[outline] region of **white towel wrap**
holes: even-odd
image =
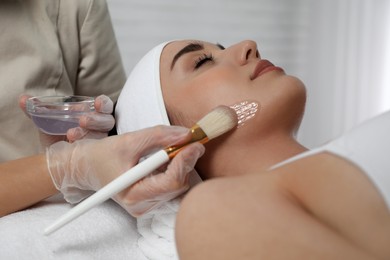
[[[157,46],[148,52],[136,65],[129,76],[122,90],[117,103],[115,113],[118,134],[120,134],[158,125],[170,125],[165,107],[160,84],[160,74],[159,70],[160,58],[162,51],[168,42],[166,42]]]

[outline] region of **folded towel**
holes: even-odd
[[[117,204],[111,200],[105,202],[95,207],[49,236],[43,235],[43,230],[61,216],[71,209],[71,205],[66,202],[60,194],[39,203],[31,208],[0,218],[0,259],[27,259],[31,260],[62,259],[112,259],[151,260],[174,260],[178,259],[174,235],[175,221],[180,203],[184,195],[168,202],[136,219],[131,216]],[[189,180],[191,188],[202,181],[197,174],[191,174]]]
[[[179,208],[181,197],[164,204],[158,208],[151,211],[137,219],[137,227],[141,236],[138,240],[138,245],[140,250],[147,259],[153,260],[178,259],[174,236],[174,230],[176,214]]]
[[[100,205],[95,207],[83,215],[49,236],[43,236],[43,230],[55,220],[69,210],[72,207],[60,197],[57,196],[44,201],[29,209],[22,211],[0,218],[0,259],[86,259],[120,259],[147,260],[139,248],[137,242],[141,235],[137,232],[136,219],[131,216],[113,201],[108,201]]]

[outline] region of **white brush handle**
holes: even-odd
[[[107,200],[113,196],[136,182],[158,168],[165,163],[169,161],[169,155],[163,150],[161,150],[151,156],[138,164],[121,175],[89,197],[74,207],[69,211],[58,219],[51,225],[44,230],[44,234],[48,235],[65,225],[86,212],[93,207]]]

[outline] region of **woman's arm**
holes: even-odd
[[[40,201],[57,193],[58,192],[54,185],[48,172],[45,155],[41,154],[7,162],[0,164],[0,217],[28,207]]]

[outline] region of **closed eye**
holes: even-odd
[[[198,69],[203,65],[208,62],[213,62],[214,60],[214,56],[213,58],[212,54],[204,54],[198,58],[195,62],[194,70]]]

